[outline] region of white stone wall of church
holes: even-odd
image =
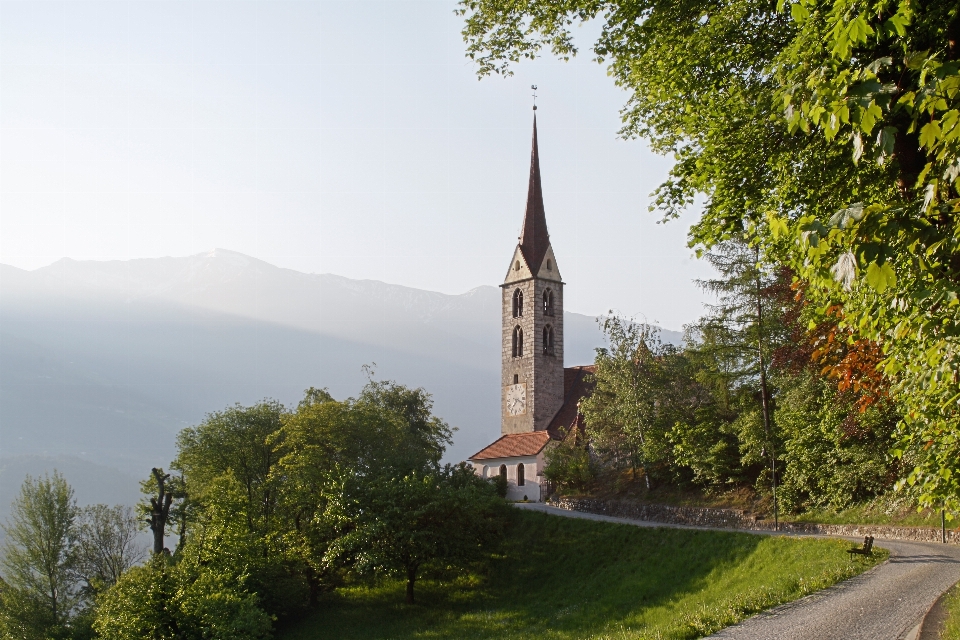
[[[500,465],[506,465],[507,469],[508,490],[506,500],[521,501],[525,495],[529,501],[541,502],[547,496],[541,496],[541,488],[543,460],[543,454],[536,456],[528,456],[511,458],[491,459],[472,462],[475,472],[483,478],[491,478],[499,473]],[[518,486],[518,464],[524,464],[524,486]]]

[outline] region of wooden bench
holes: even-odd
[[[863,547],[855,547],[847,550],[848,553],[853,554],[868,555],[872,555],[872,548],[874,540],[873,536],[867,536],[864,538]]]

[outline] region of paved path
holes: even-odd
[[[941,594],[960,579],[960,546],[885,540],[877,540],[874,545],[891,551],[890,560],[860,575],[817,593],[759,614],[709,637],[733,640],[913,640],[925,613]],[[541,504],[521,504],[520,507],[557,515],[649,527],[665,527],[694,528],[570,511]],[[769,532],[746,532],[764,535]]]

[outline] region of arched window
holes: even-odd
[[[546,267],[548,271],[552,271],[552,261],[549,259],[547,259],[546,263]]]
[[[524,478],[524,466],[521,462],[517,467],[517,486],[524,486],[525,481]]]
[[[507,475],[507,468],[505,464],[501,464],[499,468],[499,475],[505,479],[506,479]]]
[[[523,314],[523,293],[521,289],[517,289],[513,296],[513,317],[521,317]]]
[[[548,325],[543,328],[543,355],[554,355],[554,336],[552,327]]]
[[[554,314],[553,293],[552,290],[548,289],[543,292],[543,311],[544,315],[549,316],[553,316]]]
[[[519,325],[515,327],[513,334],[513,357],[522,357],[523,353],[523,333],[522,329]]]

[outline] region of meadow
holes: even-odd
[[[960,584],[957,584],[949,593],[944,602],[947,616],[942,631],[941,640],[960,640]]]
[[[490,559],[466,573],[454,574],[441,568],[418,583],[418,603],[403,605],[404,583],[390,580],[348,585],[324,596],[320,608],[305,621],[278,634],[282,640],[359,639],[503,638],[508,639],[682,639],[703,637],[763,610],[803,596],[864,571],[886,557],[883,551],[868,559],[850,559],[845,541],[751,535],[743,533],[636,527],[523,512],[514,513],[504,545]]]

